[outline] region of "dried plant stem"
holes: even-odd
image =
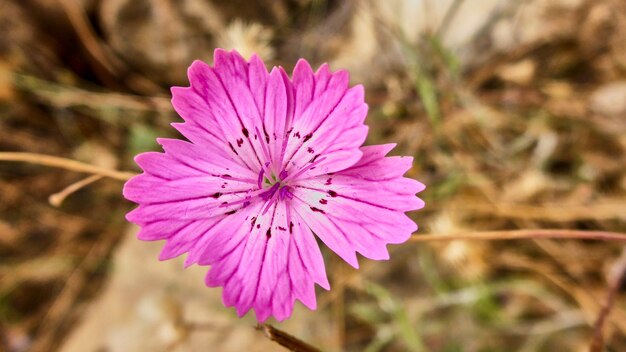
[[[300,352],[320,352],[319,349],[308,344],[295,337],[268,324],[257,324],[256,329],[263,332],[266,337],[291,351]]]
[[[41,154],[18,152],[0,152],[0,161],[12,161],[25,162],[53,167],[61,168],[63,169],[107,177],[123,181],[125,181],[136,175],[136,173],[113,170],[69,159]]]
[[[424,235],[414,235],[408,240],[411,242],[451,241],[456,240],[505,240],[528,239],[576,239],[597,240],[626,242],[626,234],[622,233],[598,231],[567,230],[561,229],[525,229],[523,230],[493,231],[484,231],[445,235],[430,234]]]
[[[48,199],[50,204],[58,208],[66,198],[70,195],[86,186],[91,184],[103,178],[103,176],[99,175],[92,175],[88,177],[72,184],[67,187],[61,191],[54,194],[50,195]]]
[[[604,343],[603,328],[608,317],[614,305],[617,294],[622,283],[625,279],[624,277],[626,273],[626,248],[625,246],[620,257],[613,265],[611,270],[607,278],[608,284],[606,298],[594,325],[594,332],[590,346],[590,352],[600,352],[604,350]]]

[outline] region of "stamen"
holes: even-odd
[[[282,187],[279,191],[279,198],[284,199],[293,199],[294,195],[291,192],[289,188],[290,187],[284,186],[286,187]]]
[[[270,197],[266,199],[267,203],[262,212],[262,215],[265,215],[268,210],[277,200],[275,189],[274,187],[279,185],[277,184],[275,184],[272,188],[272,193]]]
[[[274,200],[267,202],[267,203],[263,210],[262,211],[261,215],[265,215],[269,209],[272,204],[274,204],[275,200]]]
[[[262,189],[262,181],[265,173],[265,169],[261,169],[259,173],[258,180],[257,179],[257,184],[259,189]]]
[[[285,181],[296,178],[305,172],[308,171],[313,168],[320,163],[326,159],[326,157],[323,157],[319,159],[312,163],[311,163],[299,171],[295,174],[291,176],[286,178],[284,181]]]
[[[266,174],[270,176],[270,172],[268,168],[268,167],[270,163],[269,161],[265,163],[265,165],[260,172],[257,180],[257,184],[260,190],[261,188],[262,190],[262,182],[263,178]]]
[[[260,194],[260,195],[258,196],[267,201],[268,200],[273,197],[276,192],[280,186],[280,184],[279,183],[275,183],[270,189]]]

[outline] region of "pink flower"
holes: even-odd
[[[358,268],[356,252],[370,259],[383,260],[390,258],[385,244],[405,242],[418,227],[403,212],[421,208],[425,203],[414,195],[425,188],[420,182],[402,176],[412,165],[412,157],[385,157],[394,144],[361,147],[369,129],[363,124],[367,113],[362,85],[349,88],[348,72],[343,71],[331,72],[325,63],[315,74],[305,60],[298,60],[291,79],[281,67],[274,68],[268,73],[261,59],[255,55],[247,63],[236,51],[228,52],[216,49],[214,68],[198,60],[188,70],[191,87],[172,87],[173,106],[186,122],[172,125],[191,142],[175,139],[158,139],[166,153],[151,152],[140,154],[134,159],[145,172],[127,181],[123,195],[140,206],[127,214],[127,219],[142,227],[137,238],[148,241],[167,240],[159,259],[166,260],[187,253],[185,265],[211,265],[205,280],[208,286],[223,286],[223,304],[235,307],[240,317],[253,308],[260,322],[272,316],[281,321],[290,317],[296,298],[310,309],[316,309],[314,282],[328,290],[329,286],[322,257],[315,236],[353,267]]]

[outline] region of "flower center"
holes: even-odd
[[[281,199],[292,199],[293,195],[290,188],[285,180],[287,177],[287,172],[283,170],[278,177],[273,173],[270,172],[265,168],[259,172],[258,183],[258,188],[265,191],[258,196],[262,199],[267,202],[261,214],[265,214],[272,205],[277,201]]]

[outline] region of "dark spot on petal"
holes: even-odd
[[[235,155],[239,155],[238,154],[233,145],[229,142],[230,143],[228,143],[231,149]]]
[[[275,133],[273,133],[273,137],[276,141],[277,139],[277,137]]]
[[[328,203],[326,199],[321,199],[318,201],[322,204],[327,204]]]
[[[293,127],[291,128],[286,132],[286,136],[287,136],[293,131]]]
[[[224,206],[228,204],[229,203],[225,201],[220,204],[223,206]]]
[[[329,190],[328,193],[331,197],[336,197],[338,195],[335,191],[331,190]]]
[[[256,134],[255,133],[254,139],[257,140],[258,139],[258,135]]]
[[[294,135],[295,137],[300,138],[301,138],[299,131],[298,133],[297,131]]]
[[[257,224],[257,228],[260,228],[260,224]]]
[[[267,130],[266,132],[264,127],[264,132],[266,143],[269,143],[270,142],[270,138],[267,132]]]
[[[303,142],[306,142],[311,139],[313,134],[311,133],[308,134],[304,137]]]
[[[271,230],[269,227],[266,233],[266,238],[269,239],[270,239],[272,235],[271,234]]]
[[[242,131],[243,134],[246,138],[249,137],[249,133],[247,129],[245,128],[243,128]]]
[[[325,185],[331,185],[332,181],[332,178],[328,178],[326,181]]]
[[[309,147],[308,148],[307,150],[309,154],[310,152],[311,154],[315,152],[314,151],[313,148]]]
[[[325,211],[322,210],[318,208],[310,206],[310,209],[315,212],[319,212],[323,214],[325,214]]]
[[[315,162],[315,161],[320,155],[321,154],[316,154],[310,161],[311,163]],[[312,167],[311,169],[313,169]]]
[[[210,197],[212,197],[216,199],[218,199],[222,194],[219,192],[217,192]]]
[[[243,139],[239,138],[241,139],[237,139],[237,142],[236,140],[238,147],[241,147],[243,144]]]
[[[292,233],[293,233],[293,226],[294,226],[293,222],[290,221],[289,228],[289,232]]]
[[[237,212],[235,211],[237,210],[232,210],[227,212],[226,211],[225,215],[231,215]]]
[[[256,219],[256,217],[252,217],[251,222],[251,230],[253,229],[256,222],[257,217]]]
[[[225,183],[220,187],[224,189],[225,188],[226,188],[227,183]]]
[[[287,229],[281,226],[278,226],[278,229],[282,231],[286,231]]]
[[[229,174],[223,174],[222,177],[225,178],[230,178],[233,177]]]

